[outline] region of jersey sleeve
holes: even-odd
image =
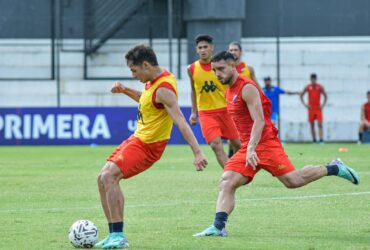
[[[284,90],[279,87],[277,87],[278,93],[279,94],[284,94],[285,92],[285,90]]]
[[[190,72],[191,76],[193,76],[194,72],[195,64],[193,63],[189,65],[188,68]]]
[[[158,109],[164,109],[164,105],[160,103],[157,103],[156,100],[156,93],[159,88],[166,88],[170,90],[175,93],[176,97],[178,95],[176,90],[175,89],[171,84],[167,82],[164,82],[159,85],[158,86],[155,90],[152,96],[152,102],[154,106]]]

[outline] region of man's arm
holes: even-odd
[[[255,151],[256,148],[261,138],[262,133],[265,123],[264,115],[259,92],[255,86],[251,85],[245,85],[242,90],[242,98],[246,103],[251,117],[254,122],[252,127],[250,140],[247,147],[247,163],[251,165],[255,169],[259,161],[259,159]]]
[[[156,92],[156,103],[162,103],[175,124],[178,128],[182,134],[185,140],[187,141],[191,148],[195,157],[194,162],[197,171],[201,171],[205,168],[208,163],[206,158],[201,150],[197,141],[192,131],[186,121],[178,105],[176,96],[174,92],[164,87],[159,87]]]
[[[307,87],[303,88],[305,89],[300,93],[300,99],[303,105],[307,108],[309,108],[307,104],[306,104],[304,100],[304,96],[307,91]]]
[[[282,90],[285,92],[282,94],[293,95],[298,95],[302,92],[296,91],[290,91]]]
[[[323,103],[321,107],[323,109],[327,102],[328,97],[326,92],[324,88],[324,87],[321,86],[321,92],[324,97]]]
[[[260,86],[256,78],[255,71],[253,67],[249,66],[248,67],[250,74],[251,81],[252,79],[256,84]]]
[[[364,105],[362,105],[361,110],[361,123],[367,125],[365,126],[370,126],[370,121],[367,120],[365,116],[365,109]]]
[[[123,85],[121,82],[118,81],[114,83],[111,89],[111,92],[114,93],[121,93],[125,94],[137,102],[139,102],[142,92],[138,91],[134,89],[129,88]]]
[[[190,125],[195,125],[197,122],[197,107],[195,91],[194,82],[191,70],[189,65],[188,70],[188,74],[190,82],[191,88],[191,96],[192,110],[191,114],[189,118],[189,121]]]

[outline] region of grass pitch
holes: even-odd
[[[304,165],[326,163],[338,156],[358,171],[361,177],[361,183],[358,187],[338,177],[328,177],[297,190],[289,190],[263,170],[258,174],[252,184],[238,190],[236,208],[230,217],[227,227],[230,236],[226,238],[195,238],[191,235],[202,230],[213,222],[215,204],[218,190],[218,181],[222,172],[208,146],[203,146],[210,163],[205,172],[195,172],[192,162],[193,158],[188,146],[169,146],[160,161],[147,171],[131,179],[120,183],[126,197],[125,218],[125,231],[132,249],[370,249],[370,145],[338,144],[317,145],[305,144],[286,144],[285,148],[293,164],[299,169]],[[97,174],[114,147],[79,147],[0,147],[0,249],[73,249],[69,242],[67,233],[71,224],[78,219],[90,219],[99,227],[100,239],[105,237],[107,229],[106,222],[100,205],[96,181]],[[350,152],[344,153],[337,152],[340,147],[348,147]]]

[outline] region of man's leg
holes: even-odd
[[[330,175],[341,177],[348,180],[354,184],[358,185],[360,181],[358,174],[351,168],[339,160],[334,160],[329,165],[323,166],[325,165],[317,166],[306,166],[299,170],[296,170],[283,175],[276,177],[288,188],[298,188],[308,184],[309,183],[317,180],[325,176],[332,176]]]
[[[235,204],[235,193],[237,188],[248,183],[248,177],[246,177],[237,172],[231,171],[225,171],[220,181],[220,189],[217,202],[214,224],[200,233],[193,235],[196,236],[226,236],[225,227],[228,217],[232,212],[234,208]]]
[[[106,195],[106,191],[103,183],[101,174],[100,173],[97,179],[100,197],[103,210],[106,218],[108,222],[109,233],[113,232],[112,231],[111,227],[112,225],[112,221]],[[108,237],[98,243],[98,247],[99,246],[103,244],[107,241]],[[110,162],[107,162],[103,168],[102,170],[103,172],[103,169],[107,168]]]
[[[361,121],[359,127],[359,139],[358,143],[362,143],[363,136],[364,130],[365,132],[366,127],[365,123]]]
[[[313,120],[312,122],[310,122],[311,133],[314,144],[316,141],[316,136],[314,122]]]
[[[212,140],[209,144],[214,152],[216,156],[218,162],[221,167],[223,168],[228,159],[228,157],[225,152],[223,146],[222,141],[220,136],[218,136]]]
[[[240,140],[241,139],[236,138],[238,139],[230,139],[229,142],[229,148],[230,148],[228,157],[231,158],[233,154],[234,154],[239,150],[241,145]],[[230,155],[230,150],[232,150],[232,152]]]
[[[321,121],[318,121],[319,135],[320,139],[320,143],[321,143],[325,142],[323,140],[323,126]]]
[[[120,248],[128,246],[128,243],[123,233],[123,219],[124,197],[119,185],[119,181],[123,178],[122,172],[116,164],[112,162],[108,162],[102,170],[98,177],[98,182],[102,205],[103,209],[108,221],[110,228],[110,234],[107,239],[105,239],[101,242],[99,242],[97,246],[101,246],[104,248],[109,248],[113,246],[119,246]]]

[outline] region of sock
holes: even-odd
[[[324,142],[323,139],[320,139],[320,143]]]
[[[214,225],[217,229],[222,230],[224,228],[225,228],[226,223],[228,218],[228,214],[225,212],[217,212],[215,216]]]
[[[339,169],[337,165],[326,165],[326,166],[328,173],[327,175],[329,176],[334,175],[338,175]]]
[[[359,141],[362,142],[363,134],[364,133],[359,132]]]
[[[112,233],[119,232],[123,232],[123,223],[122,221],[120,222],[116,222],[112,223]]]
[[[314,144],[315,143],[317,142],[315,137],[313,140]]]
[[[109,233],[112,233],[113,232],[113,228],[112,227],[113,223],[108,223]]]

